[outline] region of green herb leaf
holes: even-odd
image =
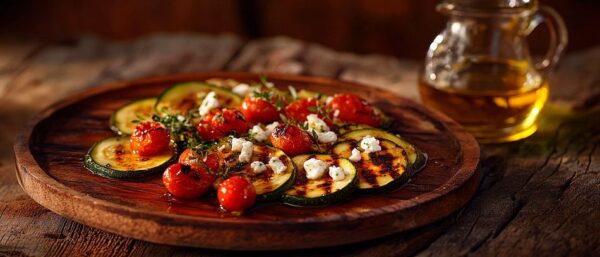
[[[289,123],[289,119],[284,115],[283,114],[279,114],[280,116],[280,118],[283,122],[288,123]]]
[[[253,91],[253,97],[256,98],[264,99],[266,101],[271,101],[271,97],[272,93],[267,91],[263,92],[255,91]]]

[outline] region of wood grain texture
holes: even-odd
[[[540,131],[532,137],[517,143],[482,146],[482,183],[475,197],[465,208],[445,219],[422,228],[367,242],[340,247],[295,251],[247,253],[165,246],[122,237],[85,226],[61,217],[38,205],[26,195],[17,184],[11,146],[16,132],[23,128],[25,121],[41,109],[72,91],[84,89],[95,81],[111,82],[119,79],[104,70],[114,66],[143,43],[146,39],[119,44],[121,51],[119,58],[96,55],[85,58],[74,58],[86,55],[86,49],[113,49],[113,42],[85,39],[66,45],[42,45],[25,42],[3,45],[0,60],[12,60],[0,74],[0,87],[19,87],[7,95],[0,94],[1,102],[24,97],[25,105],[1,105],[0,148],[0,255],[17,256],[290,256],[530,256],[595,256],[599,252],[600,238],[597,233],[599,201],[598,196],[600,153],[597,149],[599,127],[584,124],[598,124],[599,88],[600,75],[597,71],[600,66],[600,47],[565,56],[550,84],[551,94],[550,102],[541,114]],[[230,57],[220,69],[232,69],[242,56],[246,56],[244,63],[258,72],[275,68],[262,60],[275,60],[283,67],[295,66],[303,68],[291,72],[310,75],[313,71],[323,71],[323,76],[347,79],[384,88],[418,101],[415,79],[419,63],[408,62],[385,56],[361,56],[333,51],[313,44],[282,38],[237,43],[232,49],[223,49]],[[67,81],[69,86],[29,101],[24,93],[61,87],[55,81]],[[55,63],[63,53],[71,53],[68,61],[76,64],[57,67],[51,71],[40,68],[42,63]],[[189,35],[188,41],[200,40],[216,47],[222,43],[219,38]],[[153,62],[147,74],[138,73],[139,78],[160,71],[168,66]],[[84,66],[95,72],[70,72],[78,66]],[[127,73],[128,65],[123,64],[111,70]],[[304,50],[283,59],[281,53],[296,52],[298,47]],[[159,55],[158,50],[146,51],[146,55]],[[205,70],[202,62],[197,62],[198,67],[189,69]],[[138,63],[138,58],[129,58],[129,63]],[[96,47],[82,47],[92,41]],[[313,51],[317,53],[310,58],[304,56]],[[246,51],[255,51],[256,56],[247,55]],[[161,36],[162,40],[168,42],[168,36]],[[199,49],[189,49],[184,51],[193,52]],[[262,49],[259,53],[252,49]]]
[[[313,77],[269,74],[268,79],[284,90],[288,85],[329,94],[352,92],[358,94],[382,109],[395,120],[390,128],[393,133],[398,133],[428,155],[429,161],[423,170],[411,178],[410,182],[400,189],[387,193],[363,195],[343,203],[317,208],[298,208],[276,203],[257,206],[240,217],[225,215],[219,211],[215,196],[209,196],[200,201],[182,201],[167,197],[159,176],[144,180],[127,181],[103,178],[88,172],[83,166],[82,158],[94,142],[112,135],[107,123],[111,114],[122,105],[133,100],[159,95],[166,88],[180,82],[212,79],[233,79],[244,83],[259,82],[259,75],[247,73],[192,73],[188,75],[164,76],[104,86],[73,97],[42,112],[30,127],[24,130],[16,142],[15,147],[19,183],[35,201],[57,213],[90,226],[127,236],[159,243],[220,249],[243,250],[297,249],[338,245],[368,240],[422,226],[445,217],[464,205],[474,193],[479,182],[479,174],[475,172],[479,159],[478,143],[457,124],[443,115],[431,112],[411,101],[394,95],[389,92],[352,83]]]

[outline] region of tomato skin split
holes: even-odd
[[[235,109],[225,108],[220,110],[218,109],[213,110],[202,118],[196,128],[200,137],[205,140],[214,140],[229,135],[241,135],[245,133],[249,130],[249,124],[246,120],[245,116],[239,111]]]
[[[184,199],[192,199],[197,198],[205,194],[210,189],[215,178],[204,166],[199,164],[190,166],[185,164],[177,163],[168,167],[163,174],[162,180],[167,191],[177,198]]]
[[[276,127],[273,132],[270,136],[270,140],[274,147],[278,148],[284,151],[287,155],[293,156],[305,153],[311,152],[313,148],[313,144],[311,136],[305,131],[298,127],[294,125],[288,124],[283,124]]]
[[[161,124],[157,122],[144,122],[137,125],[130,139],[131,147],[135,153],[141,156],[151,156],[159,154],[169,150],[170,138],[170,134],[168,130]]]

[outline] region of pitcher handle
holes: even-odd
[[[526,30],[526,34],[531,33],[540,23],[546,23],[550,34],[550,45],[548,51],[543,59],[535,64],[535,68],[541,71],[546,72],[555,66],[568,42],[567,30],[563,20],[559,14],[553,9],[547,6],[540,6],[536,13],[534,15],[529,25]]]

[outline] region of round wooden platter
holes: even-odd
[[[164,89],[177,82],[215,78],[228,78],[243,82],[258,81],[258,75],[246,73],[199,73],[158,77],[114,84],[92,89],[61,102],[41,112],[17,138],[14,149],[17,161],[17,173],[20,185],[36,202],[63,216],[93,227],[128,237],[164,244],[235,250],[260,250],[293,249],[341,245],[375,238],[415,228],[445,217],[465,204],[474,194],[479,183],[479,174],[476,169],[479,159],[479,147],[475,139],[449,118],[387,91],[353,83],[320,78],[275,74],[268,74],[268,79],[284,89],[290,84],[299,89],[304,88],[330,94],[345,92],[357,94],[371,102],[396,119],[393,129],[428,155],[428,163],[422,171],[414,175],[408,184],[392,192],[361,195],[350,201],[326,207],[310,208],[299,208],[277,203],[258,205],[239,218],[219,212],[214,194],[195,201],[180,201],[167,196],[159,176],[143,180],[125,181],[96,176],[83,167],[83,156],[94,142],[113,135],[108,124],[109,117],[114,110],[131,100],[158,95]]]

